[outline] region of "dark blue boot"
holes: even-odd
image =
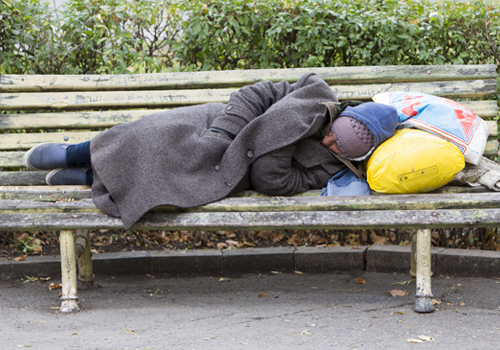
[[[24,161],[25,167],[32,170],[48,170],[67,167],[66,148],[73,144],[57,143],[42,143],[32,148],[25,154]]]
[[[46,183],[53,186],[72,185],[92,185],[93,179],[93,173],[91,168],[87,167],[72,167],[68,168],[55,169],[49,172],[46,176]]]

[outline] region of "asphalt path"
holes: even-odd
[[[407,274],[364,273],[355,275],[280,273],[215,276],[172,277],[164,275],[151,276],[141,275],[131,276],[97,277],[95,288],[79,291],[81,311],[73,314],[62,314],[57,311],[59,290],[49,290],[48,283],[59,281],[0,281],[0,349],[5,350],[26,348],[51,350],[66,349],[261,349],[493,349],[500,349],[500,280],[483,278],[432,277],[434,298],[440,303],[433,314],[418,314],[413,311],[415,284]],[[390,290],[406,290],[410,295],[399,297],[391,296]]]

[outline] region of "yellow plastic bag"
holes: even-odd
[[[464,158],[458,147],[447,141],[429,133],[414,129],[403,129],[396,131],[395,135],[377,148],[369,159],[365,163],[367,171],[367,180],[372,190],[383,193],[415,193],[432,191],[444,185],[453,179],[465,166]]]

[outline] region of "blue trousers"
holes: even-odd
[[[83,167],[87,166],[90,167],[86,172],[86,180],[87,184],[91,186],[93,182],[93,172],[91,166],[90,141],[68,146],[66,150],[67,163],[69,167]]]

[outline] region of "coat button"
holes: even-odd
[[[228,105],[227,108],[227,110],[230,110],[234,107],[232,105]]]
[[[215,168],[216,171],[218,171],[222,168],[221,167],[220,165],[216,165]]]
[[[231,182],[229,180],[225,180],[225,185],[227,186],[231,186]]]
[[[253,151],[252,150],[248,150],[247,155],[248,158],[252,158],[254,155]]]

